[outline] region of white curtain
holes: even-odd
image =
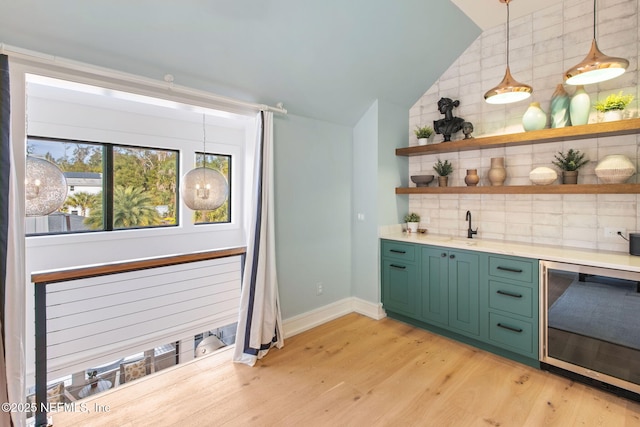
[[[243,275],[241,301],[234,356],[234,361],[252,366],[274,346],[280,348],[284,345],[277,282],[274,225],[273,156],[273,112],[260,112],[258,119],[257,142],[255,146],[254,167],[252,191],[252,202],[247,210],[251,212],[245,224],[248,228],[247,250]]]
[[[23,200],[19,185],[24,179],[17,176],[23,172],[24,152],[15,149],[11,141],[11,120],[10,113],[12,100],[10,96],[8,58],[4,55],[0,55],[0,168],[2,172],[0,178],[0,230],[3,264],[0,272],[3,276],[0,281],[2,289],[2,314],[0,322],[2,328],[2,340],[0,347],[3,352],[3,359],[0,365],[4,371],[0,377],[3,383],[1,392],[2,402],[20,403],[25,401],[25,351],[24,347],[25,329],[24,309],[25,305],[25,285],[26,281],[24,251],[24,230]],[[0,425],[20,427],[26,425],[26,414],[22,412],[11,412],[11,421],[3,417],[7,416],[3,411]],[[24,125],[24,116],[14,116],[15,122]],[[16,104],[20,104],[19,97],[16,97]]]

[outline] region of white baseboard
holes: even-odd
[[[283,327],[284,337],[287,338],[295,335],[350,313],[355,312],[377,320],[383,319],[386,315],[380,303],[374,303],[354,297],[349,297],[311,311],[283,320]]]

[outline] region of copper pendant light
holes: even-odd
[[[513,78],[510,71],[509,62],[509,3],[513,0],[498,0],[502,3],[505,3],[507,7],[506,45],[506,69],[504,77],[500,84],[485,93],[484,97],[486,102],[490,104],[506,104],[520,101],[530,97],[533,90],[531,86],[518,82]]]
[[[625,72],[629,64],[628,60],[621,58],[608,56],[602,53],[597,46],[596,37],[596,0],[594,0],[593,16],[594,20],[593,25],[593,39],[590,50],[586,57],[578,64],[568,70],[564,74],[564,79],[567,84],[576,85],[583,85],[596,83],[612,79],[621,75]]]

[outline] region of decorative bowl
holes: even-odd
[[[632,162],[624,155],[608,155],[599,162],[595,169],[595,173],[602,183],[609,184],[623,183],[636,173],[636,168]]]
[[[415,183],[417,187],[426,187],[434,179],[434,175],[413,175],[415,176],[411,176],[411,181]]]
[[[538,185],[548,185],[553,183],[557,179],[557,175],[556,171],[550,168],[546,167],[539,167],[534,169],[530,172],[529,177],[532,183]]]

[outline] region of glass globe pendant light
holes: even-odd
[[[531,86],[517,82],[512,76],[510,71],[509,62],[509,3],[513,0],[498,0],[502,3],[505,3],[507,7],[506,45],[506,69],[504,77],[500,84],[485,93],[484,97],[486,102],[490,104],[506,104],[520,101],[530,97],[533,90]]]
[[[593,25],[593,38],[590,50],[586,57],[579,63],[565,72],[564,77],[566,83],[572,85],[583,85],[596,83],[612,79],[625,73],[626,69],[629,65],[628,59],[607,56],[599,50],[596,40],[596,0],[594,0],[593,16],[594,20]]]
[[[191,170],[182,177],[181,194],[184,202],[191,210],[214,210],[222,206],[227,199],[229,190],[227,181],[223,174],[214,169],[206,167],[205,163],[206,151],[206,134],[205,117],[203,114],[203,145],[202,166]]]
[[[66,199],[68,189],[66,179],[60,169],[55,165],[47,160],[28,155],[26,156],[25,185],[25,204],[26,216],[45,216],[59,209],[64,203]]]

